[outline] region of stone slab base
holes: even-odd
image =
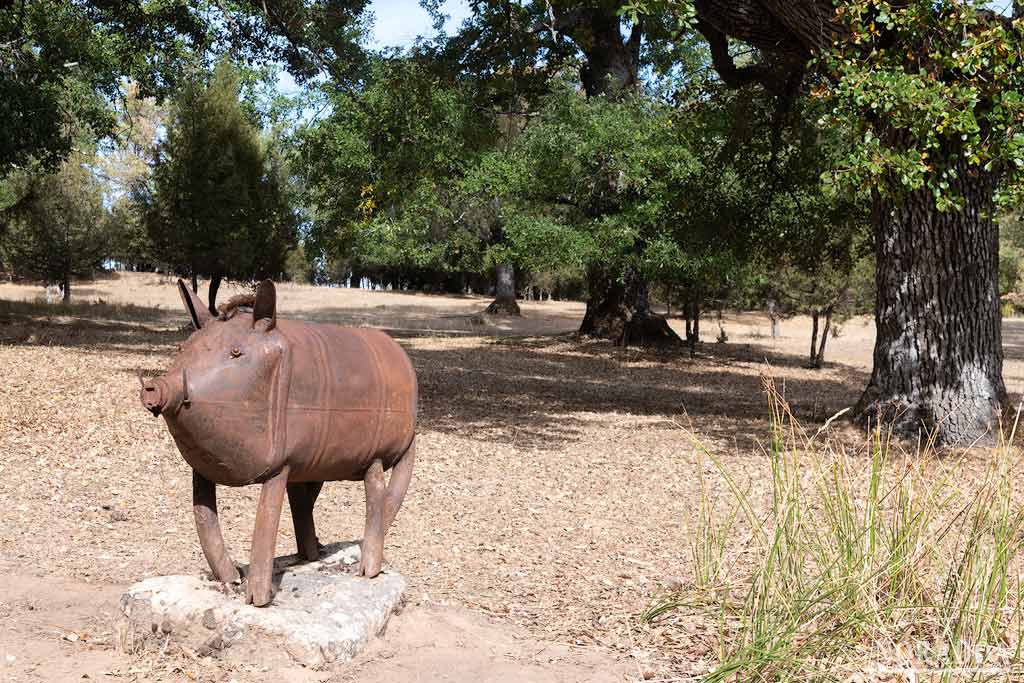
[[[267,663],[290,659],[305,666],[319,668],[350,660],[371,639],[383,631],[391,614],[401,610],[406,581],[400,574],[386,570],[372,580],[355,576],[360,556],[358,543],[344,543],[325,547],[321,561],[302,564],[295,555],[275,559],[275,596],[270,606],[259,608],[244,604],[244,591],[242,585],[229,585],[193,576],[154,577],[132,585],[120,600],[121,613],[115,625],[115,641],[122,651],[135,652],[150,647],[165,648],[172,644],[201,656],[216,656],[249,663]]]

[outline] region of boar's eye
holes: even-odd
[[[233,347],[230,352],[230,356],[233,358],[237,358],[242,355],[242,350],[237,347]]]

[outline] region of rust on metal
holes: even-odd
[[[195,329],[163,376],[141,382],[140,399],[148,411],[163,416],[183,458],[193,468],[193,504],[200,545],[217,580],[234,581],[240,577],[226,550],[217,515],[215,484],[234,486],[261,484],[246,593],[247,601],[262,607],[272,600],[271,572],[280,513],[286,492],[292,512],[299,555],[310,561],[320,556],[312,510],[324,481],[363,481],[366,493],[366,522],[359,573],[370,578],[380,573],[384,538],[401,505],[410,482],[415,456],[417,382],[411,362],[401,347],[381,331],[276,318],[276,289],[271,281],[261,282],[254,296],[233,298],[214,319],[200,299],[179,279],[179,292]],[[384,483],[384,472],[391,470],[390,480]]]

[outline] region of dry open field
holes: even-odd
[[[233,669],[171,652],[134,660],[112,652],[107,627],[120,587],[149,576],[205,569],[191,520],[190,474],[162,424],[137,403],[138,373],[159,374],[185,336],[185,316],[169,279],[133,274],[79,285],[72,291],[78,301],[103,302],[64,310],[28,303],[42,295],[42,288],[0,284],[0,575],[0,680],[508,680],[567,681],[663,679],[705,670],[708,655],[698,634],[639,624],[638,615],[658,595],[691,579],[689,530],[694,522],[698,458],[689,429],[737,473],[761,468],[768,419],[760,376],[771,373],[798,418],[812,430],[855,401],[869,374],[873,329],[868,320],[849,321],[829,344],[828,367],[817,372],[803,368],[809,337],[808,320],[784,321],[781,339],[771,340],[767,320],[758,314],[725,315],[728,344],[714,344],[718,324],[704,320],[705,340],[697,355],[622,350],[571,336],[584,309],[580,303],[523,303],[524,319],[488,320],[479,315],[487,300],[283,285],[279,289],[278,315],[386,328],[406,347],[418,371],[421,395],[419,457],[411,491],[386,544],[386,560],[408,577],[410,606],[368,656],[340,674]],[[362,528],[362,486],[328,484],[317,506],[317,528],[323,541],[359,538]],[[235,560],[247,557],[258,489],[222,489],[222,521]],[[1004,331],[1007,388],[1016,396],[1024,389],[1024,322],[1006,321]],[[284,519],[278,548],[281,555],[293,551],[290,520]],[[860,439],[855,427],[835,426],[841,438]]]

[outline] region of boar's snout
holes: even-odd
[[[165,405],[167,392],[165,383],[160,378],[143,382],[140,392],[140,398],[143,406],[155,416],[159,416]]]
[[[156,416],[166,413],[172,415],[176,414],[182,407],[190,404],[188,394],[188,380],[186,371],[182,369],[180,376],[175,373],[166,375],[150,380],[143,380],[140,392],[140,398],[144,407]]]

